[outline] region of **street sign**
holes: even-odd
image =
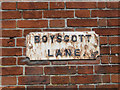
[[[100,55],[99,38],[99,36],[93,31],[86,31],[84,32],[33,32],[29,33],[26,37],[26,56],[30,58],[30,60],[62,60],[79,59],[94,59],[99,55]]]

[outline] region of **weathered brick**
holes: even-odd
[[[94,28],[93,31],[94,31],[98,34],[101,35],[119,35],[120,33],[119,32],[119,28]]]
[[[69,82],[69,76],[52,76],[51,79],[51,83],[54,84],[68,84]]]
[[[75,31],[91,31],[91,29],[89,28],[76,28]]]
[[[119,6],[119,2],[107,2],[107,8],[117,8],[118,10]]]
[[[101,54],[110,54],[110,47],[108,46],[101,46],[100,49]]]
[[[1,68],[2,70],[2,75],[22,75],[23,73],[23,68],[21,67],[3,67]]]
[[[16,10],[16,2],[2,2],[2,9],[5,10]]]
[[[101,63],[104,64],[109,64],[110,60],[109,61],[109,56],[107,55],[105,55],[101,57]]]
[[[66,8],[75,9],[76,8],[78,9],[83,8],[81,9],[86,8],[96,8],[96,2],[66,2]]]
[[[7,87],[2,87],[2,90],[25,90],[25,86],[5,86]]]
[[[98,65],[100,66],[95,66],[95,73],[100,74],[106,74],[115,73],[119,73],[120,69],[119,70],[119,65]]]
[[[75,12],[75,16],[78,17],[90,17],[90,10],[76,10]]]
[[[22,61],[26,58],[24,57],[18,57],[18,63],[17,61],[18,65],[25,65],[27,63],[24,61]]]
[[[96,86],[93,85],[79,85],[79,89],[92,89]]]
[[[117,63],[115,64],[120,63],[120,59],[119,61],[120,55],[116,56],[114,55],[110,55],[110,59],[111,63],[110,61],[111,64]]]
[[[99,75],[84,75],[80,76],[71,76],[71,83],[74,84],[83,84],[96,83],[100,83],[101,81],[101,76]]]
[[[42,18],[42,11],[23,11],[23,18],[28,19],[37,19]]]
[[[16,46],[25,46],[26,44],[25,40],[27,39],[23,38],[18,38],[17,41]]]
[[[64,29],[44,29],[42,30],[47,32],[48,31],[56,31],[54,32],[61,31],[74,31],[74,29],[71,29],[67,28],[69,29],[66,28]]]
[[[41,32],[41,29],[24,29],[24,36],[25,36],[31,32]]]
[[[44,86],[27,86],[27,90],[36,90],[34,89],[40,90],[44,90]]]
[[[120,19],[108,19],[107,21],[107,25],[110,26],[120,26],[120,22],[119,24],[120,20]]]
[[[46,11],[42,12],[44,13],[44,18],[73,18],[74,16],[74,11],[70,10],[62,10],[64,11],[56,10],[48,10],[50,11]]]
[[[2,37],[22,37],[22,30],[2,30]]]
[[[93,66],[78,66],[78,74],[93,74]]]
[[[17,26],[20,28],[41,28],[48,27],[48,21],[46,20],[20,20],[17,22]]]
[[[91,12],[92,17],[119,17],[118,11],[119,12],[118,10],[92,10],[92,14]]]
[[[13,39],[0,39],[2,42],[2,46],[5,47],[11,47],[15,46],[15,40]],[[1,46],[1,45],[0,44],[0,46]]]
[[[50,9],[64,9],[64,2],[50,2]]]
[[[18,84],[21,85],[28,85],[41,84],[49,84],[50,83],[50,79],[49,76],[22,76],[18,77]]]
[[[41,67],[25,67],[25,74],[28,75],[38,75],[43,74],[43,68]]]
[[[120,41],[120,37],[109,37],[109,44],[120,44],[119,39]]]
[[[50,27],[65,27],[65,20],[50,20]]]
[[[106,6],[106,2],[97,2],[97,8],[105,8]]]
[[[54,85],[48,85],[50,86],[46,86],[46,90],[50,90],[54,88],[55,89],[64,90],[62,89],[67,90],[78,90],[77,85],[56,85],[52,86]]]
[[[104,88],[111,89],[109,88],[113,89],[116,89],[117,90],[118,86],[119,88],[118,84],[111,84],[107,85],[108,84],[104,85],[98,85],[96,86],[96,90],[103,89],[101,88],[106,89]]]
[[[120,77],[120,75],[118,74],[114,75],[111,75],[111,79],[112,83],[120,83],[120,79],[119,81]]]
[[[21,17],[21,12],[19,11],[3,11],[2,14],[2,19],[20,19]]]
[[[111,54],[120,53],[120,46],[111,46]]]
[[[67,22],[67,26],[70,27],[86,27],[89,26],[87,27],[97,26],[97,20],[95,19],[68,19]]]
[[[16,58],[10,57],[6,57],[8,58],[1,58],[1,62],[3,63],[0,64],[5,65],[16,65]]]
[[[2,77],[2,85],[16,85],[17,84],[17,80],[16,77]]]
[[[5,20],[1,22],[2,26],[2,28],[16,28],[16,21],[14,20]]]
[[[110,83],[110,75],[103,75],[102,78],[103,83]]]
[[[67,63],[67,61],[52,61],[52,64],[55,65],[66,65]]]
[[[2,56],[17,56],[22,55],[22,48],[2,48]]]
[[[107,20],[105,19],[99,19],[99,23],[98,21],[99,25],[100,26],[107,26]]]
[[[45,67],[44,70],[45,74],[49,74],[47,75],[54,74],[75,74],[76,72],[76,67],[74,66],[59,66],[57,67]]]
[[[100,37],[100,44],[107,44],[108,40],[108,38],[106,37]]]
[[[17,8],[20,9],[48,9],[48,2],[18,2],[18,4]]]

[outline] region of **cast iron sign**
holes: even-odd
[[[97,34],[94,33],[96,32],[91,31],[89,32],[34,32],[28,33],[30,34],[26,36],[26,56],[30,58],[30,60],[54,60],[77,59],[95,59],[100,53],[99,42],[99,38]]]

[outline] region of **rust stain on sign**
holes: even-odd
[[[88,32],[34,32],[28,33],[30,34],[26,36],[26,56],[30,58],[30,60],[57,60],[74,59],[94,59],[100,54],[99,41],[99,36],[92,31]]]

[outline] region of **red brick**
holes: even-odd
[[[68,84],[69,82],[69,76],[52,76],[51,79],[51,83],[54,84]]]
[[[2,87],[2,90],[25,90],[25,86],[5,86],[7,87]]]
[[[75,16],[78,17],[90,17],[90,10],[76,10],[75,12]]]
[[[110,47],[108,46],[101,46],[100,49],[101,54],[110,54]]]
[[[17,80],[16,77],[2,77],[2,85],[16,85],[17,84]]]
[[[81,9],[86,8],[96,8],[96,2],[66,2],[66,8],[75,9],[76,8],[78,9],[83,8]]]
[[[109,88],[113,89],[117,89],[118,88],[118,84],[111,84],[107,85],[98,85],[96,86],[96,90],[102,89],[102,88],[105,89],[105,88],[109,89]],[[97,89],[97,88],[98,88],[99,89]]]
[[[23,38],[18,38],[17,41],[16,46],[25,46],[25,42],[26,44],[25,40],[27,39]]]
[[[94,28],[93,31],[94,31],[98,34],[101,35],[119,35],[120,33],[119,32],[119,28]]]
[[[51,10],[47,11],[44,11],[44,18],[73,18],[74,16],[74,11],[68,10],[62,10],[64,11],[56,10]]]
[[[102,78],[103,83],[110,83],[110,75],[103,75]]]
[[[25,65],[26,63],[27,62],[23,61],[26,57],[18,57],[18,63],[17,61],[18,65]]]
[[[106,6],[106,2],[97,2],[97,8],[105,8]]]
[[[119,24],[120,20],[120,19],[108,19],[107,21],[107,25],[110,26],[120,26],[120,22]]]
[[[47,75],[54,74],[75,74],[76,72],[76,67],[74,66],[59,66],[57,67],[45,67],[44,70],[45,74],[49,74]]]
[[[22,37],[22,30],[2,30],[2,37]]]
[[[41,32],[41,29],[25,29],[24,32],[24,36],[25,36],[31,32]]]
[[[119,17],[118,11],[119,12],[118,10],[92,10],[92,14],[91,12],[92,17]]]
[[[120,46],[111,46],[111,52],[112,54],[119,53],[120,53]]]
[[[21,9],[48,9],[48,3],[46,2],[18,2],[18,7],[16,8]]]
[[[120,63],[120,59],[119,61],[120,55],[116,56],[115,55],[111,55],[110,58],[111,62],[110,63],[112,64],[117,63],[115,64]]]
[[[55,65],[66,65],[67,63],[67,61],[52,61],[52,64]]]
[[[91,29],[89,28],[76,28],[75,32],[76,31],[91,31]]]
[[[38,75],[43,74],[43,68],[41,67],[25,67],[25,74],[28,75]]]
[[[99,19],[99,26],[107,26],[107,20],[105,19]]]
[[[48,31],[53,31],[57,32],[62,31],[74,31],[74,29],[68,29],[70,28],[66,29],[44,29],[42,30],[47,32]]]
[[[111,79],[112,83],[120,83],[120,75],[116,74],[118,75],[111,75]]]
[[[101,76],[99,75],[84,75],[80,76],[71,76],[71,83],[74,84],[88,84],[91,83],[89,84],[94,83],[100,83],[101,81]]]
[[[15,46],[15,40],[14,39],[0,39],[1,40],[2,40],[2,46],[5,47],[11,47]]]
[[[120,41],[120,37],[109,37],[109,44],[120,44],[119,39]]]
[[[48,85],[50,86],[46,86],[46,90],[56,89],[55,90],[57,89],[60,90],[64,90],[62,89],[67,90],[78,90],[77,85],[56,85],[52,86],[54,85]]]
[[[16,58],[10,57],[6,58],[2,58],[1,61],[2,59],[2,63],[0,64],[5,65],[16,65]]]
[[[91,89],[95,88],[95,86],[93,85],[79,85],[79,89],[86,89],[84,88],[88,89],[86,88]]]
[[[40,90],[44,90],[44,86],[27,86],[27,90],[36,90],[34,89]]]
[[[108,38],[106,37],[100,37],[100,44],[107,44],[108,40],[107,42]]]
[[[64,2],[50,2],[50,9],[64,9]]]
[[[119,2],[107,2],[107,8],[117,8],[118,10],[119,6]]]
[[[23,73],[23,68],[21,67],[3,67],[1,68],[2,70],[2,75],[22,75]]]
[[[115,73],[119,73],[119,65],[98,65],[100,66],[95,66],[95,73],[100,74],[106,74]]]
[[[23,11],[23,18],[28,19],[37,19],[42,18],[42,11]]]
[[[101,57],[101,63],[104,64],[109,64],[110,60],[109,62],[109,56],[107,55],[105,55]]]
[[[65,20],[50,20],[50,27],[65,27]]]
[[[2,28],[16,28],[16,21],[14,20],[5,20],[1,22],[2,26]]]
[[[2,19],[20,19],[21,17],[21,12],[19,11],[3,11],[2,14]]]
[[[86,27],[89,26],[87,27],[97,26],[97,20],[95,19],[68,19],[67,22],[67,26],[70,27]]]
[[[16,2],[2,2],[2,9],[5,10],[16,10]]]
[[[26,55],[26,48],[23,48],[23,55],[27,56]]]
[[[22,55],[22,48],[2,48],[2,56],[17,56]]]
[[[18,27],[21,28],[41,28],[48,27],[48,21],[46,20],[19,20],[17,23]]]
[[[49,76],[22,76],[18,77],[18,84],[21,85],[27,85],[40,84],[49,84],[50,82],[50,80]]]
[[[93,74],[93,66],[78,66],[78,74]]]

